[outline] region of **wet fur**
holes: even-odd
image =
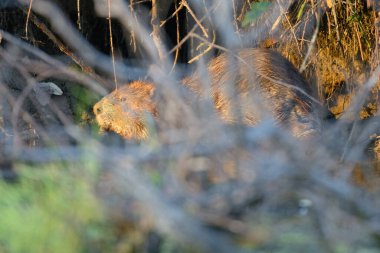
[[[319,122],[309,85],[289,61],[274,51],[266,49],[250,49],[239,50],[238,55],[229,60],[229,55],[223,54],[212,60],[208,66],[211,94],[216,109],[223,120],[227,122],[234,122],[240,120],[236,117],[235,112],[241,112],[243,123],[250,125],[257,124],[269,111],[277,122],[289,130],[295,136],[301,138],[312,135],[319,129]],[[146,112],[158,117],[155,105],[152,98],[154,91],[154,84],[147,82],[135,81],[116,90],[106,96],[94,106],[94,112],[98,123],[103,130],[111,130],[128,139],[144,139],[149,135],[145,126],[144,118]],[[207,97],[207,82],[202,82],[199,73],[194,74],[181,80],[183,84],[201,97]],[[232,82],[235,86],[235,92],[240,110],[233,110],[233,96],[231,86]]]
[[[238,51],[238,56],[233,58],[233,64],[226,53],[212,60],[209,64],[208,70],[210,74],[211,91],[215,106],[223,119],[228,122],[232,122],[236,121],[230,102],[228,87],[227,83],[234,83],[244,122],[249,125],[254,125],[264,117],[263,113],[267,111],[271,112],[276,122],[289,129],[294,136],[301,137],[306,134],[307,135],[317,129],[320,125],[317,114],[315,110],[318,105],[315,104],[311,95],[311,88],[309,85],[290,62],[278,53],[267,49],[245,49]],[[203,90],[201,81],[198,75],[193,75],[184,79],[183,82],[187,87],[203,96],[205,95],[198,92]]]

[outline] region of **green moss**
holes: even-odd
[[[272,3],[268,1],[264,1],[262,2],[254,2],[251,4],[251,8],[246,14],[243,20],[242,25],[244,27],[248,26],[251,23],[256,20],[266,11],[270,8]]]
[[[85,166],[78,164],[70,166],[59,164],[49,164],[39,168],[24,166],[19,167],[20,181],[16,184],[8,184],[1,181],[0,186],[1,197],[0,202],[0,247],[3,252],[10,252],[14,253],[23,252],[83,252],[90,241],[98,240],[105,231],[96,225],[104,222],[102,207],[93,192],[93,181],[95,174]]]
[[[80,85],[76,85],[75,84],[68,86],[69,92],[72,98],[73,105],[73,109],[74,117],[77,122],[81,123],[84,121],[88,121],[90,117],[90,113],[92,110],[93,105],[100,99],[100,96],[96,94],[92,91],[87,88]]]

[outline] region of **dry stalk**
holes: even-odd
[[[168,54],[170,54],[172,53],[179,48],[185,43],[186,43],[189,38],[194,34],[196,29],[199,27],[197,22],[186,35],[186,36],[179,41],[176,46],[169,50]],[[213,12],[211,11],[207,13],[204,16],[199,19],[199,23],[201,23],[207,18],[209,18],[210,12]]]
[[[185,6],[188,12],[192,17],[197,24],[199,28],[200,28],[202,32],[204,37],[207,38],[208,38],[208,33],[206,28],[202,25],[202,21],[201,21],[197,18],[195,14],[191,8],[188,4],[186,0],[182,0],[181,5],[182,3],[184,7]]]
[[[46,25],[37,18],[34,14],[30,14],[30,18],[31,20],[36,26],[38,28],[58,47],[58,49],[66,55],[70,57],[73,61],[81,67],[82,71],[89,74],[93,73],[93,70],[88,66],[78,57],[60,40],[48,29]]]
[[[295,31],[294,27],[291,23],[288,16],[286,15],[284,15],[285,17],[285,19],[289,26],[291,32],[293,36],[294,41],[297,45],[296,49],[297,48],[300,56],[301,55],[302,55],[300,47],[301,49],[302,47],[302,43],[301,46],[299,46],[298,39],[295,33]],[[278,3],[280,7],[281,13],[285,13],[285,11],[282,6]],[[280,23],[280,18],[282,15],[279,15],[279,19],[278,17],[279,22],[276,23]],[[274,30],[273,28],[270,30]]]
[[[180,26],[178,10],[183,7],[178,7],[177,4],[177,2],[175,2],[175,12],[173,14],[175,15],[176,21],[176,40],[177,46],[180,42]],[[175,56],[173,62],[172,70],[170,71],[173,71],[178,60],[179,55],[179,51],[180,47],[177,47],[175,51]]]
[[[336,1],[334,0],[332,0],[332,12],[335,24],[336,34],[338,44],[339,43],[341,43],[339,28],[339,27],[336,11]]]
[[[177,6],[177,2],[175,2],[175,11],[166,19],[162,21],[161,22],[160,27],[163,27],[167,22],[167,21],[176,16],[178,16],[179,11],[184,7],[183,2],[182,0],[179,6]]]
[[[31,12],[32,8],[33,0],[28,0],[30,1],[29,4],[27,15],[27,17],[25,27],[25,36],[28,40],[28,29],[29,19]]]
[[[315,46],[316,41],[319,30],[320,22],[320,18],[319,11],[317,11],[315,12],[316,20],[316,25],[315,30],[312,37],[311,41],[306,54],[304,58],[299,71],[302,73],[306,68],[307,61],[310,56],[310,55],[313,50]]]
[[[108,19],[109,37],[111,53],[112,64],[113,74],[115,87],[117,90],[118,86],[117,75],[116,76],[115,58],[114,50],[113,39],[112,25],[111,14],[111,1],[113,0],[107,0],[108,14]]]
[[[151,15],[152,35],[152,39],[157,49],[159,57],[162,61],[163,59],[164,61],[165,55],[163,48],[163,43],[160,34],[160,19],[158,11],[158,5],[156,0],[152,0],[152,6],[151,10],[152,16]]]
[[[188,61],[189,64],[191,64],[196,61],[200,59],[202,56],[206,54],[213,49],[216,41],[216,35],[214,30],[213,32],[213,37],[211,42],[207,43],[208,45],[208,47],[200,53]],[[192,32],[191,37],[200,38],[202,37],[197,34],[193,33]],[[203,40],[201,41],[209,41],[203,38],[202,38]],[[198,36],[193,36],[196,35]]]
[[[80,30],[82,29],[81,24],[81,11],[80,4],[80,0],[77,0],[77,21],[78,29]]]
[[[133,52],[136,52],[137,48],[136,40],[135,35],[135,34],[134,30],[130,30],[131,38],[130,44],[132,47]],[[136,19],[136,16],[134,14],[134,7],[135,3],[134,0],[130,0],[130,5],[129,3],[130,11],[134,16]]]

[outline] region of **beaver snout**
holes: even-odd
[[[102,109],[100,104],[98,103],[94,105],[93,110],[94,114],[97,115],[102,113]]]

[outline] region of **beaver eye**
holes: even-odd
[[[124,97],[123,97],[119,100],[122,102],[126,102],[127,99]]]

